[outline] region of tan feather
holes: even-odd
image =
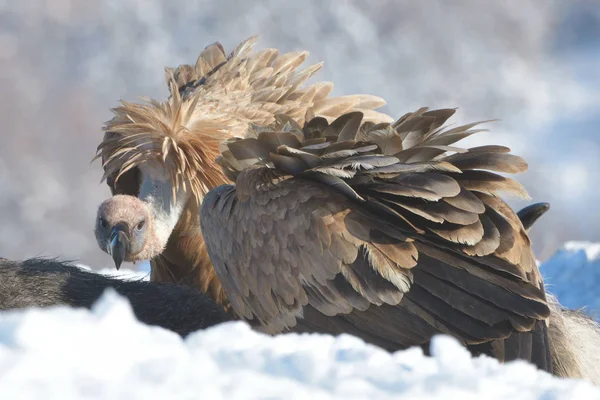
[[[474,246],[482,240],[484,233],[484,229],[480,219],[473,224],[464,226],[454,226],[448,229],[448,226],[443,226],[436,228],[429,227],[428,230],[451,242],[459,244],[465,244],[470,246]]]
[[[279,54],[275,48],[252,53],[257,37],[253,36],[239,44],[228,57],[219,42],[209,45],[201,52],[194,66],[181,65],[175,69],[167,68],[165,73],[171,96],[166,102],[147,100],[147,104],[124,103],[113,110],[115,117],[105,125],[105,139],[98,148],[98,156],[104,160],[104,168],[109,168],[103,179],[127,165],[129,169],[156,158],[173,170],[169,173],[178,187],[186,182],[198,202],[208,190],[232,178],[236,169],[226,165],[226,159],[215,160],[219,154],[220,143],[230,137],[244,137],[249,123],[263,126],[275,123],[277,113],[293,119],[296,127],[303,123],[307,111],[320,108],[315,103],[326,106],[327,119],[335,116],[335,111],[327,107],[342,103],[346,111],[375,108],[386,103],[376,96],[358,95],[328,99],[333,84],[321,81],[306,88],[298,88],[322,67],[321,62],[297,71],[309,53],[304,51]],[[390,119],[385,114],[378,114],[375,118]]]

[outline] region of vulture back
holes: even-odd
[[[348,112],[331,122],[318,116],[301,125],[282,114],[272,126],[252,126],[244,137],[228,139],[217,161],[227,176],[237,181],[235,185],[223,185],[209,192],[201,206],[201,226],[209,255],[235,313],[266,332],[275,333],[287,330],[350,333],[391,350],[427,344],[434,333],[452,334],[476,353],[487,353],[501,360],[525,359],[548,371],[553,370],[547,340],[547,319],[549,315],[542,279],[534,259],[527,233],[517,215],[499,196],[503,192],[527,198],[527,192],[517,181],[499,174],[526,171],[527,163],[503,146],[455,147],[454,143],[479,131],[474,123],[449,129],[443,125],[455,110],[422,108],[391,123],[364,122],[362,112]]]

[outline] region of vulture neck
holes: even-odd
[[[155,245],[161,248],[165,246],[178,222],[189,199],[189,195],[181,188],[173,195],[173,188],[170,180],[158,174],[155,169],[147,168],[143,170],[144,176],[140,189],[139,198],[147,204],[153,218],[153,232]]]
[[[188,285],[199,289],[224,307],[227,312],[229,308],[229,303],[213,267],[206,249],[200,226],[199,211],[200,205],[193,196],[189,196],[186,200],[182,209],[178,214],[178,219],[169,235],[166,246],[160,255],[150,260],[151,268],[151,280],[154,281]]]
[[[143,177],[139,197],[149,205],[155,217],[155,234],[161,243],[166,244],[161,254],[151,259],[151,281],[189,285],[199,289],[210,297],[216,302],[224,306],[225,310],[229,311],[229,302],[218,279],[206,249],[200,226],[200,204],[196,198],[182,189],[177,190],[176,197],[172,197],[172,186],[170,178],[164,173],[164,169],[147,166],[142,171]],[[214,170],[212,175],[215,179],[216,185],[229,183],[220,170]]]

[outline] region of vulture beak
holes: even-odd
[[[130,240],[127,233],[128,229],[124,224],[118,224],[112,229],[111,233],[108,249],[109,254],[111,255],[115,264],[116,268],[118,271],[127,254],[130,244]]]
[[[520,210],[517,214],[527,232],[537,220],[550,209],[550,204],[543,202],[541,203],[536,203],[526,207]]]

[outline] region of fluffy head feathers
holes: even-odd
[[[145,203],[133,196],[121,195],[116,195],[102,202],[98,208],[96,222],[94,231],[99,247],[114,258],[119,257],[121,261],[135,262],[139,260],[148,259],[162,250],[161,245],[154,234],[155,222]],[[115,253],[120,245],[120,256]]]
[[[376,96],[358,95],[327,98],[334,85],[328,82],[320,82],[300,89],[302,84],[322,67],[319,63],[298,71],[308,55],[306,51],[281,54],[275,49],[267,49],[254,53],[252,49],[256,38],[252,37],[241,43],[228,57],[219,43],[208,46],[200,55],[195,65],[182,65],[174,69],[166,68],[166,79],[172,96],[165,102],[149,100],[144,104],[124,102],[113,110],[115,117],[106,124],[104,141],[98,147],[97,158],[102,158],[105,173],[102,180],[111,177],[115,182],[124,174],[143,163],[154,163],[167,169],[173,183],[173,196],[180,187],[191,192],[199,203],[208,190],[227,181],[214,161],[219,152],[219,144],[226,138],[243,135],[249,124],[268,125],[274,122],[276,114],[284,114],[301,124],[308,118],[318,115],[330,120],[345,112],[361,110],[366,120],[377,122],[391,122],[390,116],[372,110],[386,103]]]

